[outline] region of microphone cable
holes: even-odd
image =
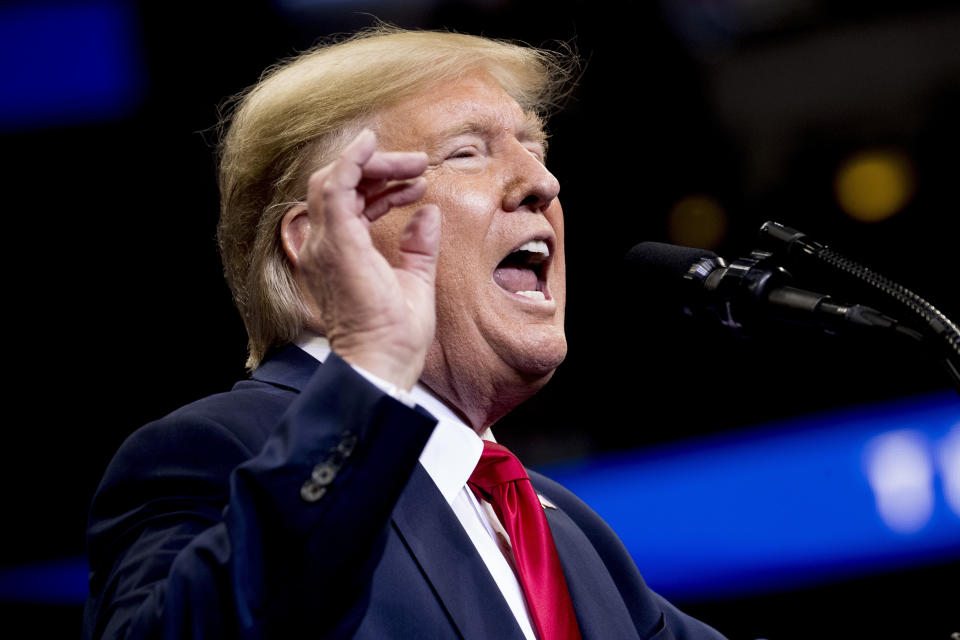
[[[945,353],[943,361],[956,389],[960,394],[960,327],[932,304],[905,287],[842,255],[825,245],[810,239],[803,233],[773,221],[767,221],[761,226],[760,237],[775,250],[785,251],[788,257],[811,261],[848,276],[878,292],[919,321]],[[912,331],[900,331],[906,335],[916,338]]]

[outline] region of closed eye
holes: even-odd
[[[479,155],[479,151],[474,147],[464,147],[466,148],[461,148],[456,151],[448,156],[447,155],[447,159],[456,159],[471,158],[475,157]]]
[[[530,144],[526,144],[525,146],[530,153],[541,163],[544,164],[545,162],[545,151],[544,146],[538,143],[534,143]]]

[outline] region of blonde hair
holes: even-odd
[[[232,115],[222,121],[229,124],[220,146],[219,182],[221,201],[218,240],[225,275],[248,333],[248,368],[255,369],[270,349],[295,340],[310,313],[303,302],[279,237],[282,217],[291,204],[304,200],[308,175],[328,163],[376,112],[427,88],[478,70],[487,71],[523,109],[544,117],[571,88],[576,57],[502,41],[449,32],[409,31],[382,25],[332,44],[321,45],[269,68],[257,84],[232,99]]]

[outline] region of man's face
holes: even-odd
[[[562,209],[557,198],[559,183],[543,164],[544,145],[539,122],[525,114],[489,75],[472,75],[455,84],[437,87],[382,112],[373,124],[384,150],[423,150],[429,155],[426,196],[406,212],[392,212],[372,225],[373,240],[388,257],[393,256],[401,230],[413,208],[431,202],[441,211],[442,229],[437,280],[437,330],[422,378],[431,388],[472,418],[470,404],[485,400],[465,396],[497,394],[514,407],[544,384],[567,353],[564,331],[565,279]]]

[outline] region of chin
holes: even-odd
[[[535,378],[544,377],[542,383],[545,384],[565,358],[567,347],[565,339],[562,335],[553,339],[537,345],[534,349],[526,348],[505,359],[512,368],[526,378]]]

